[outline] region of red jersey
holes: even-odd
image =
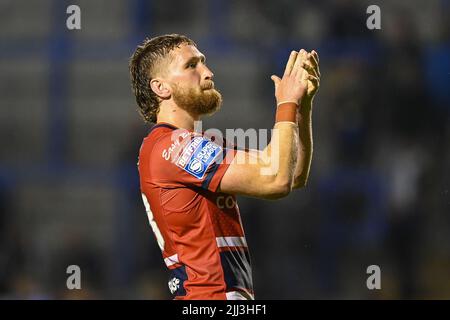
[[[140,185],[143,199],[151,226],[155,235],[166,265],[170,272],[169,289],[176,299],[253,299],[253,290],[250,258],[238,207],[235,196],[217,192],[220,182],[236,152],[235,148],[227,148],[222,144],[216,143],[199,133],[177,128],[171,124],[159,123],[154,126],[143,142],[140,150],[138,167],[140,176]]]

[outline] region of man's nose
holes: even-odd
[[[204,66],[203,74],[204,80],[212,80],[214,76],[214,75],[210,69],[208,67]]]

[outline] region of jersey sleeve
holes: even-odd
[[[228,168],[236,153],[234,149],[225,147],[200,134],[178,129],[162,136],[155,144],[150,156],[150,168],[153,182],[158,184],[163,187],[200,187],[204,189],[216,192],[223,176]]]

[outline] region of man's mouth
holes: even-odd
[[[214,84],[212,81],[210,82],[205,83],[201,86],[202,90],[207,90],[214,89]]]

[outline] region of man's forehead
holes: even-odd
[[[196,47],[192,45],[185,44],[174,49],[171,54],[173,55],[173,62],[178,63],[183,63],[190,59],[194,57],[202,58],[203,57],[204,59],[204,56]]]

